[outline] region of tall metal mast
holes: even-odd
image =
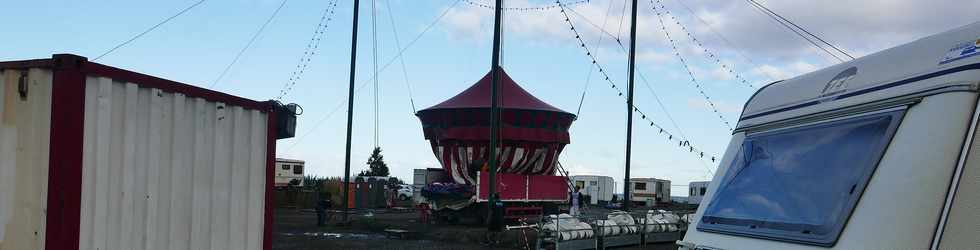
[[[359,0],[354,0],[353,13],[353,23],[351,49],[350,74],[348,102],[347,127],[346,142],[345,163],[343,193],[343,219],[344,223],[348,222],[349,195],[350,175],[351,151],[353,114],[355,79],[355,71],[358,25]]]
[[[625,170],[623,204],[623,209],[628,212],[631,204],[630,183],[631,149],[631,141],[633,117],[634,107],[633,102],[635,62],[636,27],[637,25],[637,0],[632,0],[631,15],[630,46],[628,64],[628,78],[627,111],[626,151],[625,160]]]
[[[494,11],[494,24],[491,69],[491,100],[490,115],[491,127],[488,168],[489,172],[488,219],[492,222],[488,224],[490,231],[500,231],[499,227],[495,226],[493,222],[497,215],[494,207],[498,197],[496,189],[497,184],[496,179],[498,162],[496,156],[499,137],[498,133],[500,124],[499,123],[498,84],[500,80],[500,56],[501,32],[502,0],[496,0]]]

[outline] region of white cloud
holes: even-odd
[[[484,22],[485,16],[490,16],[487,12],[480,8],[468,5],[462,5],[449,10],[448,11],[442,23],[449,32],[451,38],[456,39],[461,39],[475,41],[484,41],[493,27]]]
[[[663,63],[670,62],[670,60],[673,60],[673,55],[666,53],[659,52],[654,50],[645,50],[637,52],[636,59],[642,62],[658,63]]]
[[[817,70],[820,67],[804,61],[796,61],[783,66],[776,66],[768,64],[764,64],[752,69],[751,72],[756,75],[767,76],[777,79],[788,79]]]

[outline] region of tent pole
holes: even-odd
[[[623,209],[628,212],[631,204],[630,183],[631,149],[631,141],[633,117],[634,107],[633,102],[634,90],[635,55],[637,16],[637,0],[632,0],[631,15],[630,46],[628,62],[628,78],[627,111],[626,151],[625,160],[624,196],[623,203]]]
[[[497,158],[496,156],[499,137],[498,133],[500,125],[499,120],[498,86],[500,79],[500,56],[501,32],[502,0],[495,0],[493,42],[491,68],[491,109],[490,116],[491,126],[488,167],[489,174],[488,179],[489,183],[488,206],[488,214],[490,222],[488,225],[490,231],[500,231],[500,228],[493,223],[497,215],[494,207],[496,203],[497,195],[496,191],[497,181]]]
[[[346,141],[345,164],[343,190],[343,222],[348,223],[349,195],[351,153],[352,131],[354,97],[355,81],[355,70],[358,24],[359,0],[354,0],[353,9],[353,20],[350,67],[348,105]]]

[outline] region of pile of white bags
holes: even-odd
[[[595,220],[595,224],[598,228],[598,229],[602,236],[612,236],[617,235],[621,233],[621,229],[616,223],[615,221],[609,220]]]
[[[685,224],[689,224],[693,223],[694,218],[694,214],[686,214],[682,216],[681,217],[681,221],[685,223]]]
[[[646,230],[647,233],[654,232],[669,232],[678,231],[678,222],[681,221],[681,217],[673,213],[663,210],[656,210],[658,211],[649,210],[643,223],[647,223]]]
[[[633,217],[627,213],[622,211],[615,211],[607,215],[608,219],[616,223],[616,225],[620,226],[620,234],[630,234],[638,232],[638,228]]]
[[[550,220],[542,225],[543,229],[547,231],[558,232],[559,240],[568,240],[589,238],[593,237],[593,232],[591,226],[587,223],[581,221],[565,213],[558,215],[553,215],[549,216]]]

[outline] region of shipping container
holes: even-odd
[[[276,126],[284,121],[276,118],[283,107],[276,102],[259,102],[135,72],[95,63],[77,55],[59,54],[47,59],[0,62],[0,249],[271,249],[272,198],[275,140],[284,135]]]

